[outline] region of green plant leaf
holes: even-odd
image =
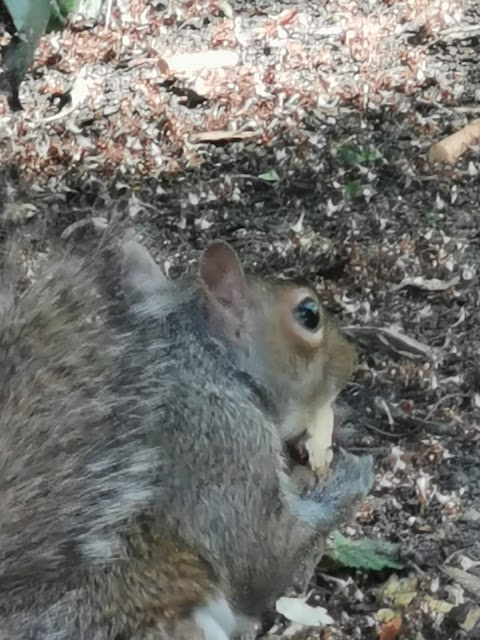
[[[380,158],[381,156],[379,152],[376,148],[362,145],[358,146],[344,144],[340,149],[340,156],[344,164],[352,166],[367,164],[371,164]]]
[[[345,193],[347,197],[353,198],[357,196],[360,191],[361,187],[361,181],[357,179],[350,182],[345,186]]]
[[[426,218],[429,223],[435,224],[439,222],[443,218],[442,214],[441,214],[437,212],[431,211],[426,213]]]
[[[52,0],[51,5],[50,15],[47,27],[47,31],[56,30],[61,30],[67,22],[66,18],[75,8],[80,0]]]
[[[3,52],[3,71],[1,78],[3,86],[8,87],[9,98],[21,108],[18,98],[18,88],[27,70],[32,63],[37,42],[44,32],[50,16],[50,0],[4,0],[4,4],[9,12],[17,30],[17,34],[12,39]]]
[[[340,149],[340,157],[344,164],[352,166],[359,164],[358,155],[353,146],[348,145],[343,145]]]
[[[401,569],[405,566],[398,561],[398,545],[381,541],[377,541],[365,538],[357,541],[353,541],[345,537],[339,532],[333,533],[333,542],[332,549],[327,553],[331,558],[342,565],[347,567],[351,567],[368,571],[379,571],[387,568],[396,569]]]
[[[267,172],[259,175],[259,178],[265,181],[273,183],[278,181],[279,180],[279,176],[275,170],[271,170]]]
[[[76,7],[79,2],[79,0],[56,0],[56,5],[57,3],[58,8],[64,15],[69,13],[70,12]]]
[[[50,14],[50,0],[3,0],[14,22],[18,32],[21,32],[30,43],[34,45],[45,30]]]

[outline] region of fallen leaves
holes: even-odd
[[[237,65],[240,59],[239,54],[231,50],[214,49],[197,52],[184,53],[162,56],[160,60],[166,73],[191,76],[205,69],[213,69],[233,67]]]
[[[384,602],[398,608],[405,608],[409,606],[417,596],[419,583],[419,578],[415,576],[400,579],[397,575],[393,575],[377,592],[377,598],[380,602]]]
[[[403,625],[403,620],[401,615],[390,609],[379,609],[375,616],[379,624],[377,631],[378,640],[395,640],[399,635]]]
[[[457,285],[460,281],[460,277],[456,276],[448,280],[441,280],[437,278],[426,278],[422,276],[418,276],[414,277],[405,277],[399,284],[394,287],[394,290],[397,290],[408,287],[412,287],[429,292],[434,292],[445,291]]]
[[[234,142],[244,140],[252,140],[258,138],[260,134],[258,132],[250,131],[240,131],[218,130],[214,130],[210,131],[205,131],[193,134],[190,137],[190,141],[197,144],[202,143]]]
[[[449,613],[453,609],[455,605],[446,601],[436,599],[427,594],[425,596],[423,601],[429,611],[433,613],[439,613],[443,615]]]
[[[273,183],[277,182],[280,179],[278,173],[273,169],[269,171],[264,173],[263,173],[258,176],[259,178],[260,179],[266,182]]]
[[[467,591],[470,593],[480,601],[480,577],[458,568],[450,566],[442,567],[443,572],[463,587]]]
[[[380,571],[384,569],[401,569],[405,566],[398,559],[399,549],[398,545],[382,541],[366,539],[361,539],[357,541],[353,541],[346,538],[339,532],[335,532],[333,535],[332,549],[329,551],[329,555],[343,566],[356,568],[366,571]]]
[[[472,604],[468,604],[462,608],[465,613],[463,620],[461,620],[459,626],[466,632],[473,635],[473,631],[477,628],[477,632],[480,631],[480,607]]]
[[[305,598],[301,598],[283,597],[276,601],[276,611],[291,621],[309,627],[323,627],[332,624],[334,621],[328,614],[325,608],[308,605]]]
[[[462,0],[451,0],[447,12],[441,0],[430,2],[397,2],[393,11],[381,4],[371,15],[361,16],[351,3],[341,9],[341,20],[331,25],[320,6],[309,6],[264,12],[240,10],[230,2],[169,3],[163,10],[141,1],[117,8],[106,17],[111,29],[98,24],[88,29],[79,25],[40,40],[34,64],[37,79],[30,83],[35,91],[47,95],[58,73],[78,76],[82,67],[102,65],[106,72],[105,84],[117,83],[114,93],[128,93],[130,119],[140,111],[143,122],[150,126],[160,117],[170,120],[170,128],[183,134],[164,141],[161,160],[151,150],[151,145],[145,143],[135,156],[143,174],[154,176],[166,167],[196,166],[203,158],[188,146],[198,131],[258,129],[262,132],[262,143],[274,142],[285,132],[294,131],[302,121],[307,109],[337,108],[339,101],[350,101],[360,107],[399,100],[398,89],[403,84],[409,92],[419,91],[430,78],[428,51],[410,43],[406,46],[403,32],[413,19],[421,25],[429,21],[429,31],[455,27],[454,16]],[[86,117],[86,134],[97,136],[105,113],[117,129],[125,125],[116,103],[110,104],[113,91],[105,86],[104,104]],[[29,173],[35,169],[27,164],[35,154],[35,141],[29,141],[25,156],[6,139],[5,161]],[[31,95],[25,104],[25,118],[30,121],[54,117],[44,113]],[[372,198],[373,191],[352,179],[345,187],[346,196]],[[115,170],[123,171],[128,163],[122,162],[121,154],[111,154],[109,161],[99,163],[109,175]],[[204,100],[214,111],[217,122],[212,123],[211,114],[191,108]],[[176,90],[196,96],[179,102],[184,109],[177,109]],[[96,165],[97,157],[93,152],[84,151],[86,164]],[[67,170],[53,157],[48,160],[61,175]],[[148,87],[148,95],[136,89]],[[68,109],[58,117],[62,118],[72,112]],[[399,16],[404,26],[397,30]],[[358,66],[358,59],[369,62]],[[14,124],[19,130],[22,119]],[[6,92],[10,91],[5,77]]]
[[[431,348],[412,337],[408,336],[395,327],[346,326],[343,330],[354,339],[361,343],[367,344],[370,349],[377,349],[393,355],[399,355],[410,358],[425,358],[429,359],[433,356]]]

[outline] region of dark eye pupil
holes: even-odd
[[[311,331],[315,330],[319,327],[320,321],[320,312],[318,304],[311,298],[307,297],[298,304],[294,311],[295,316],[303,327]]]

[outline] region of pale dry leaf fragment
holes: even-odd
[[[390,352],[413,358],[418,357],[424,357],[428,359],[432,358],[432,350],[428,346],[409,336],[401,332],[396,327],[382,327],[364,326],[360,327],[352,326],[348,326],[343,329],[353,339],[371,346],[376,347],[383,351]]]
[[[444,600],[439,600],[434,598],[427,594],[424,599],[426,605],[429,610],[436,613],[445,614],[449,613],[454,607],[455,605]]]
[[[437,162],[441,163],[454,164],[459,157],[463,154],[474,144],[480,140],[480,118],[477,118],[458,131],[433,145],[428,152],[428,160],[433,163]]]
[[[74,9],[72,15],[75,16],[80,16],[88,20],[95,20],[99,17],[101,9],[103,4],[103,0],[79,0]]]
[[[375,618],[380,622],[384,623],[388,623],[398,615],[395,611],[389,608],[381,608],[374,614]]]
[[[460,625],[461,628],[468,633],[473,631],[477,626],[480,622],[480,607],[473,606],[468,609],[468,611],[464,621]]]
[[[234,17],[234,11],[231,5],[225,0],[218,0],[214,3],[217,7],[223,14],[226,18],[233,19]]]
[[[460,277],[456,276],[446,281],[435,278],[427,279],[420,276],[411,278],[409,277],[404,278],[400,283],[392,287],[393,290],[398,290],[409,286],[417,288],[422,290],[434,292],[437,291],[444,291],[454,286],[459,283]]]
[[[36,216],[38,212],[38,208],[34,205],[30,203],[17,203],[7,202],[3,208],[3,216],[2,216],[5,221],[16,221],[27,220],[32,218]]]
[[[465,597],[463,588],[460,585],[454,584],[444,586],[445,591],[449,594],[455,605],[457,607],[465,603]]]
[[[303,222],[305,214],[303,211],[295,224],[290,226],[290,228],[293,232],[297,234],[301,234],[303,230]]]
[[[393,469],[392,470],[394,474],[397,471],[404,471],[407,467],[406,463],[402,459],[402,457],[406,452],[399,447],[394,446],[391,451],[391,455],[393,459],[394,463]]]
[[[276,611],[289,620],[310,627],[323,627],[327,625],[333,624],[334,620],[330,617],[325,609],[321,607],[314,607],[308,604],[305,599],[301,598],[283,597],[276,601]]]
[[[450,578],[458,583],[467,591],[480,599],[480,578],[463,570],[450,566],[446,566],[441,568]]]
[[[424,473],[416,479],[416,484],[418,497],[421,504],[428,504],[431,500],[434,494],[434,488],[431,483],[432,476]]]
[[[417,589],[419,581],[417,577],[411,577],[399,579],[397,575],[393,575],[387,582],[377,593],[377,599],[383,602],[387,602],[397,607],[408,607],[417,596]]]
[[[208,143],[226,141],[236,141],[253,139],[259,136],[258,132],[248,131],[240,131],[218,130],[214,130],[210,131],[206,131],[193,134],[189,137],[192,143]]]
[[[205,69],[216,69],[236,66],[240,59],[238,54],[234,51],[217,49],[219,50],[209,50],[197,52],[168,55],[161,58],[160,64],[166,65],[170,73],[177,74],[190,74],[197,73]]]

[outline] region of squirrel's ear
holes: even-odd
[[[209,245],[202,256],[200,271],[200,277],[202,285],[213,321],[220,325],[221,330],[229,337],[237,341],[241,338],[242,328],[245,323],[248,304],[248,284],[238,256],[230,245],[220,240],[216,240]]]
[[[162,272],[149,253],[143,246],[134,240],[129,240],[121,246],[122,258],[122,285],[129,291],[133,293],[149,293],[162,288],[167,282],[166,276]]]

